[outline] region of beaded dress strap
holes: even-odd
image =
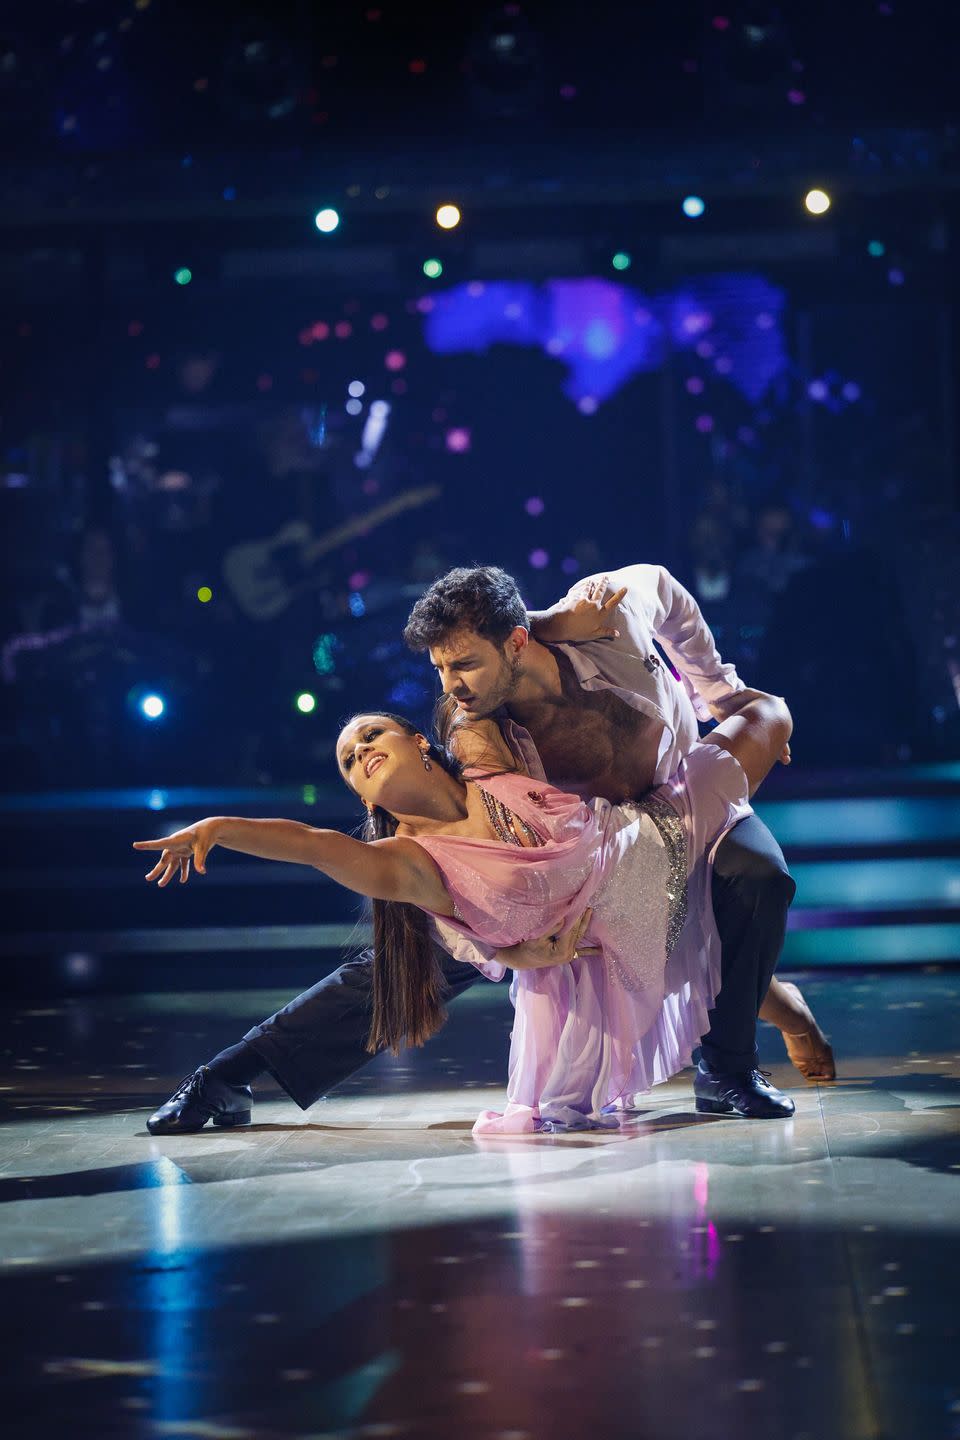
[[[503,802],[475,780],[473,782],[482,798],[488,818],[497,837],[504,843],[524,848],[535,848],[544,846],[546,842],[523,818],[514,812]]]

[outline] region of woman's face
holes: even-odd
[[[410,798],[422,784],[424,773],[421,750],[427,744],[423,736],[409,733],[394,721],[382,715],[370,714],[356,717],[345,726],[338,738],[336,749],[338,767],[348,786],[355,791],[367,807],[378,806],[391,812],[410,808]]]

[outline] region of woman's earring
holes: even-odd
[[[428,751],[421,748],[420,753],[424,769],[428,772],[432,770],[432,764],[428,757]]]

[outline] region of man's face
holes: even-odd
[[[466,717],[476,719],[490,715],[508,702],[516,690],[522,674],[522,644],[518,647],[516,636],[525,637],[527,632],[517,629],[501,647],[470,630],[456,632],[430,648],[428,657],[437,672],[444,692],[454,699]]]

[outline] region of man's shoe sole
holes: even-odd
[[[695,1101],[695,1108],[698,1113],[717,1114],[734,1114],[741,1118],[755,1119],[759,1118],[778,1119],[791,1119],[794,1112],[775,1112],[765,1115],[746,1115],[728,1102],[697,1097]]]
[[[252,1110],[246,1110],[212,1117],[212,1124],[217,1128],[232,1128],[252,1123]],[[155,1135],[182,1134],[199,1134],[209,1121],[205,1120],[202,1125],[184,1126],[175,1124],[169,1125],[163,1122],[156,1128],[147,1123],[148,1132]]]
[[[228,1113],[213,1117],[212,1124],[217,1128],[230,1128],[250,1124],[252,1116],[251,1110]]]

